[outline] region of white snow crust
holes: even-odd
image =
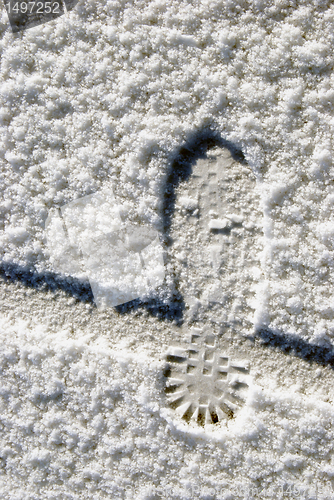
[[[90,297],[78,294],[73,282],[71,295],[61,280],[55,283],[45,237],[45,225],[49,212],[106,188],[115,190],[122,216],[135,224],[142,220],[163,232],[162,207],[168,172],[181,149],[200,141],[210,130],[242,150],[255,184],[253,201],[254,219],[243,220],[233,208],[226,214],[212,214],[212,229],[224,230],[238,223],[244,228],[262,225],[252,277],[257,281],[251,328],[289,336],[301,344],[330,348],[334,345],[334,232],[333,149],[334,113],[334,5],[326,0],[196,0],[191,3],[185,0],[88,0],[57,20],[13,36],[4,8],[0,20],[0,260],[8,275],[1,273],[0,322],[0,497],[4,500],[51,500],[193,498],[209,499],[278,498],[297,496],[313,499],[334,498],[333,429],[334,412],[333,369],[329,362],[319,363],[256,344],[248,347],[254,381],[239,415],[227,423],[202,428],[181,422],[166,403],[163,378],[165,352],[177,328],[145,309],[97,311]],[[176,219],[198,209],[198,200],[184,192],[176,204]],[[168,263],[162,300],[168,301],[175,291],[175,269]],[[179,241],[165,249],[180,266],[187,256]],[[232,355],[247,354],[247,344],[236,335],[231,340]],[[16,279],[29,269],[34,269],[36,280]],[[185,222],[183,230],[185,240],[193,234]],[[194,312],[198,305],[195,298],[186,305]],[[186,297],[188,281],[179,284]],[[69,246],[65,253],[73,260],[73,247]],[[239,184],[230,187],[236,199]],[[61,239],[61,226],[55,233]],[[65,266],[63,276],[70,274]]]

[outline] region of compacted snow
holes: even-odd
[[[334,205],[332,148],[334,93],[333,86],[334,6],[324,1],[130,1],[86,1],[55,21],[13,35],[4,8],[1,16],[0,123],[0,267],[1,273],[0,322],[0,469],[1,499],[18,500],[199,498],[204,499],[275,498],[334,498],[333,423],[334,259]],[[58,268],[47,233],[49,216],[87,196],[114,192],[117,214],[132,227],[150,227],[164,251],[164,270],[153,268],[164,281],[143,294],[142,300],[101,309],[78,262],[76,271],[72,253]],[[94,230],[80,243],[97,265],[99,252],[105,257],[103,246],[89,246]],[[62,244],[61,224],[53,234],[56,244]],[[129,274],[120,285],[129,292]],[[101,292],[101,271],[99,267],[97,288]]]

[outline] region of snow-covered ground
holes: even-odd
[[[1,497],[5,500],[208,498],[334,498],[333,428],[334,250],[334,203],[332,146],[334,94],[333,86],[334,6],[324,1],[148,1],[87,1],[56,21],[13,35],[4,8],[1,16],[0,125],[1,194],[0,199],[1,304],[0,309],[1,374],[0,445]],[[159,232],[165,253],[165,283],[144,300],[105,310],[96,308],[88,284],[57,273],[50,263],[44,226],[50,210],[103,189],[114,191],[123,219],[151,224]],[[248,360],[250,377],[245,398],[233,418],[202,426],[185,420],[170,401],[166,356],[171,346],[184,345],[194,326],[215,337],[215,348],[233,360]],[[199,387],[211,389],[201,378]]]

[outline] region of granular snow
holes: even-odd
[[[1,497],[5,500],[165,498],[278,498],[295,494],[324,499],[333,497],[333,399],[332,348],[334,331],[333,286],[333,179],[332,150],[334,90],[333,77],[334,8],[329,1],[222,1],[87,1],[56,21],[13,35],[4,9],[0,22],[0,160],[1,343]],[[219,145],[232,144],[243,152],[254,190],[249,193],[254,220],[242,221],[242,227],[256,232],[261,221],[254,256],[255,299],[250,302],[251,320],[241,316],[241,332],[230,332],[230,356],[248,349],[254,383],[237,418],[204,429],[183,423],[168,406],[164,391],[165,355],[171,340],[181,340],[183,329],[178,325],[182,313],[186,324],[200,311],[187,280],[175,272],[191,253],[171,237],[183,215],[185,240],[192,232],[186,218],[197,209],[194,196],[186,194],[187,179],[175,189],[168,182],[171,170],[203,157],[201,148],[209,136]],[[166,279],[160,308],[149,302],[101,312],[95,308],[90,289],[73,280],[52,274],[45,243],[45,224],[49,211],[107,187],[114,189],[129,220],[144,219],[165,235]],[[167,189],[180,196],[169,222],[170,232],[166,235],[164,206]],[[218,224],[237,225],[239,213],[233,207],[225,214],[210,217]],[[240,183],[230,186],[236,200]],[[238,267],[240,280],[246,277]]]

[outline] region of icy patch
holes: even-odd
[[[88,278],[91,286],[95,301],[98,307],[113,307],[146,295],[159,286],[164,280],[164,267],[162,247],[160,243],[158,233],[151,227],[143,225],[136,225],[123,220],[112,192],[98,192],[67,204],[58,213],[52,212],[48,218],[45,226],[50,259],[56,271],[81,278]]]

